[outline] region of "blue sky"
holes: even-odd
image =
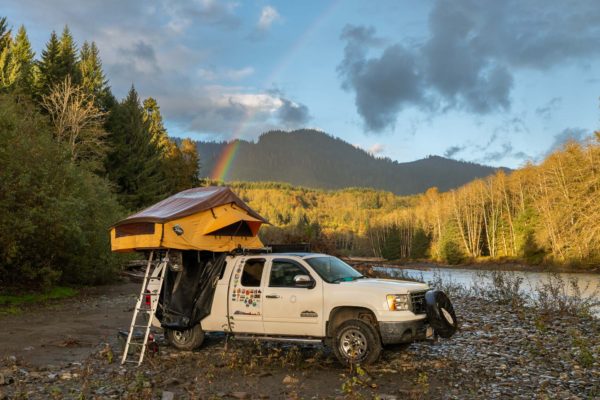
[[[13,28],[25,24],[36,53],[40,53],[52,30],[60,31],[68,23],[78,43],[94,40],[99,46],[104,67],[115,95],[122,98],[133,83],[143,97],[153,96],[158,100],[171,135],[203,140],[252,139],[270,129],[317,128],[376,154],[405,162],[435,154],[493,165],[516,167],[529,160],[539,161],[548,151],[570,138],[583,140],[598,128],[600,85],[600,6],[595,0],[571,2],[548,2],[543,0],[365,1],[227,1],[57,0],[5,0],[0,14],[7,16]]]

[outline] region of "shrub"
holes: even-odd
[[[443,261],[449,264],[454,265],[462,263],[466,258],[465,254],[458,241],[459,239],[458,229],[454,223],[450,223],[445,229],[440,240],[439,255],[442,260]]]
[[[471,290],[475,296],[498,304],[511,305],[514,307],[522,307],[529,301],[529,297],[522,288],[524,280],[523,276],[517,273],[512,272],[493,271],[489,272],[478,272],[472,283]]]
[[[465,256],[460,246],[454,241],[448,240],[441,246],[440,255],[443,261],[451,265],[455,265],[459,264],[463,262],[465,258]]]
[[[585,287],[581,287],[576,278],[566,279],[562,278],[559,274],[554,273],[548,276],[548,279],[538,284],[534,287],[533,306],[541,312],[545,314],[572,315],[572,316],[585,317],[592,315],[592,309],[596,307],[600,306],[599,295],[599,288],[590,292],[588,283]]]
[[[27,285],[48,286],[58,282],[71,283],[98,283],[111,279],[117,267],[116,258],[110,253],[108,228],[120,215],[120,209],[106,181],[70,161],[64,148],[54,140],[45,117],[21,99],[19,104],[10,96],[3,94],[0,98],[0,283],[6,285]]]

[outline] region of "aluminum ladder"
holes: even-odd
[[[168,251],[157,266],[153,270],[152,265],[154,251],[152,251],[149,256],[141,291],[136,303],[127,339],[122,356],[121,364],[130,363],[134,363],[139,366],[143,361],[148,341],[149,335],[161,292],[165,273],[169,262]],[[134,335],[135,329],[143,329],[143,342],[134,340]],[[129,354],[130,346],[134,346],[139,352],[139,358],[135,359],[137,355],[136,351]],[[147,315],[147,320],[143,321],[138,321],[139,316]],[[145,298],[150,295],[150,305],[146,306]]]

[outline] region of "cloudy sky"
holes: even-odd
[[[52,30],[60,31],[68,23],[78,43],[96,41],[114,94],[122,98],[133,83],[143,97],[157,97],[171,135],[201,140],[253,139],[268,129],[317,128],[379,155],[406,162],[432,154],[489,164],[516,167],[528,160],[538,160],[568,138],[584,139],[600,126],[600,6],[597,0],[560,1],[534,0],[329,1],[105,0],[4,0],[0,11],[15,28],[24,23],[38,55]]]

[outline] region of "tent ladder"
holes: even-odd
[[[153,262],[154,251],[152,251],[149,256],[141,291],[136,303],[127,339],[122,357],[121,364],[129,363],[133,363],[139,366],[143,361],[153,320],[155,315],[158,302],[161,291],[166,270],[169,262],[168,251],[155,268],[152,268]],[[138,328],[142,328],[143,338],[135,334],[139,332]],[[148,295],[150,298],[149,306],[144,302]],[[133,351],[129,354],[130,346]]]

